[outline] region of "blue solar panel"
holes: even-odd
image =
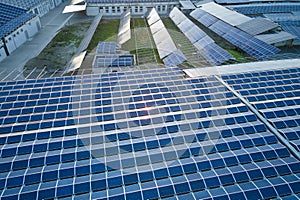
[[[197,49],[200,54],[210,63],[213,65],[219,65],[231,59],[234,59],[232,55],[214,43],[214,40],[210,37],[190,20],[180,11],[176,8],[174,8],[171,12],[169,16],[173,21],[176,25],[176,17],[180,17],[182,21],[178,23],[178,27],[185,35],[190,41]],[[209,20],[207,14],[204,18],[201,11],[202,10],[198,10],[201,12],[192,12],[193,17],[197,19],[204,19],[205,22],[211,22],[216,20],[212,16],[212,20]]]
[[[300,139],[300,124],[299,117],[300,111],[299,107],[300,103],[299,80],[300,74],[298,69],[283,70],[259,72],[242,74],[235,77],[229,76],[222,77],[236,90],[250,101],[257,109],[261,111],[266,118],[278,129],[279,129],[284,136],[293,143],[299,143]]]
[[[224,50],[214,43],[207,44],[204,48],[205,51],[202,53],[200,54],[202,55],[211,63],[214,65],[219,65],[231,59],[233,59],[233,56],[231,54]]]
[[[164,64],[168,67],[172,67],[177,66],[183,63],[186,59],[186,58],[180,50],[178,50],[174,52],[165,58],[163,60]]]
[[[26,10],[12,6],[1,3],[0,4],[0,38],[4,37],[8,35],[12,32],[16,30],[18,28],[23,25],[28,21],[34,17],[35,17],[35,14],[30,13],[26,13]]]
[[[221,20],[214,20],[214,24],[208,23],[206,19],[201,17],[199,18],[200,17],[196,18],[199,22],[208,27],[208,28],[234,45],[238,47],[253,57],[257,59],[264,59],[264,58],[277,53],[281,50],[264,42],[254,37],[249,34],[234,27],[228,24]],[[195,9],[190,15],[193,17],[197,17],[199,12],[200,13],[207,13],[204,15],[208,15],[210,14],[200,9]],[[214,19],[216,17],[210,16]]]
[[[114,42],[99,42],[97,49],[97,53],[100,54],[116,54],[116,52],[117,44]]]
[[[177,68],[169,68],[67,77],[5,82],[0,82],[1,99],[0,156],[0,196],[4,199],[40,199],[51,198],[96,199],[156,199],[160,198],[165,199],[172,197],[179,199],[226,198],[265,198],[290,197],[299,194],[299,162],[265,125],[248,108],[245,104],[214,77],[184,78],[183,72]],[[228,76],[228,81],[243,80],[244,75]],[[259,73],[259,78],[269,77]],[[290,71],[287,76],[293,76],[294,72]]]
[[[233,9],[243,14],[249,15],[252,14],[257,14],[276,13],[288,13],[294,11],[300,11],[300,5],[297,3],[291,2],[287,2],[281,3],[282,2],[275,3],[277,2],[273,3],[263,3],[257,4],[239,5],[231,6]]]
[[[298,26],[300,23],[300,22],[298,22],[295,24],[296,23],[292,24],[294,23],[279,22],[279,23],[283,29],[283,30],[296,36],[298,37],[294,39],[298,44],[300,41],[300,27]]]

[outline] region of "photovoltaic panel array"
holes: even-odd
[[[129,40],[131,39],[131,34],[130,23],[130,19],[131,15],[129,10],[128,10],[123,13],[122,13],[119,27],[118,34],[118,43],[122,45],[123,44]]]
[[[260,1],[256,0],[216,0],[215,2],[219,4],[239,4],[252,3],[256,3],[258,2],[262,3],[267,2],[265,3],[270,3],[270,1],[268,0],[258,0]],[[274,0],[271,2],[282,2],[282,0]]]
[[[287,41],[292,41],[297,37],[289,33],[284,31],[280,31],[280,32],[266,34],[262,34],[255,36],[256,38],[265,42],[269,44],[274,44]]]
[[[213,16],[219,19],[221,19],[225,22],[233,26],[236,26],[249,21],[252,19],[250,17],[246,16],[235,11],[227,8],[223,6],[213,2],[209,2],[211,3],[202,4],[200,7],[200,9],[201,9]]]
[[[114,42],[100,42],[98,43],[97,52],[99,54],[115,54],[116,52],[117,44]]]
[[[300,154],[300,77],[300,68],[291,68],[293,69],[288,69],[272,71],[266,71],[233,75],[223,76],[222,78],[251,103],[257,109],[264,115],[272,125],[278,129],[281,133],[291,144],[297,148]]]
[[[182,50],[177,49],[177,50],[173,52],[169,55],[163,59],[164,64],[168,67],[176,66],[179,65],[185,61],[186,59],[185,57],[181,51]]]
[[[249,34],[254,36],[262,33],[267,32],[271,30],[273,30],[279,27],[279,24],[276,23],[268,19],[264,18],[255,18],[249,21],[236,26],[238,28],[244,31]]]
[[[210,63],[213,65],[219,65],[231,59],[234,59],[232,55],[214,43],[214,40],[212,39],[203,31],[189,19],[176,7],[175,6],[171,12],[170,12],[169,16],[171,19],[176,25],[197,49],[200,54]]]
[[[300,43],[300,29],[299,25],[286,23],[281,22],[280,24],[283,29],[283,30],[296,36],[298,37],[294,39],[296,40],[295,41],[298,43]]]
[[[163,23],[158,14],[154,8],[153,8],[147,13],[146,18],[151,32],[158,51],[159,56],[163,61],[166,66],[176,66],[182,63],[186,60],[186,58],[181,51],[177,48],[175,44]]]
[[[97,56],[96,57],[97,67],[118,67],[133,66],[134,64],[134,59],[133,55],[115,55],[111,54],[113,55]]]
[[[231,8],[239,12],[240,13],[248,15],[253,14],[257,14],[276,13],[288,13],[294,11],[300,11],[300,3],[296,2],[277,2],[275,3],[262,3],[248,4],[238,5],[228,6]]]
[[[14,31],[24,24],[28,21],[35,17],[36,15],[32,13],[27,13],[26,10],[16,7],[1,3],[0,4],[0,38],[6,37],[7,36]]]
[[[299,21],[298,22],[300,21],[300,13],[295,12],[298,14],[288,13],[274,13],[264,14],[263,16],[267,18],[273,20],[271,21],[282,22],[290,22],[297,21],[295,22]]]
[[[32,9],[40,4],[41,4],[45,1],[43,0],[0,0],[0,3],[2,3],[6,4],[20,8],[22,8],[28,10]]]
[[[210,21],[214,21],[215,22],[207,26],[207,23],[204,18],[198,16],[201,16],[203,12],[204,13],[209,14],[203,10],[199,9],[197,9],[190,13],[190,15],[202,24],[207,27],[211,30],[231,43],[244,51],[253,57],[257,59],[263,59],[267,57],[275,54],[279,52],[280,51],[279,49],[264,42],[239,29],[234,27],[219,19],[211,15],[210,18],[214,18],[216,19]]]
[[[183,79],[183,73],[177,68],[123,72],[67,77],[5,82],[0,82],[0,113],[1,117],[0,138],[0,199],[55,199],[59,198],[88,199],[208,199],[215,198],[246,199],[299,198],[300,178],[299,161],[289,151],[240,99],[224,87],[222,83],[213,77],[204,77]]]

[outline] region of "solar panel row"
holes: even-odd
[[[90,199],[134,199],[168,198],[187,199],[226,198],[248,199],[253,198],[264,199],[280,197],[299,197],[299,184],[300,176],[299,161],[288,150],[246,106],[214,77],[204,77],[183,79],[183,73],[177,68],[110,73],[105,74],[5,82],[0,82],[1,119],[0,150],[0,195],[2,199],[33,199],[56,198]],[[51,122],[51,126],[36,131],[29,128],[33,123]],[[28,126],[22,133],[13,131],[14,127],[24,124]],[[14,122],[7,120],[11,117],[25,117],[20,121]],[[60,120],[71,120],[77,126],[61,123]],[[53,106],[53,110],[41,110],[37,108]],[[243,76],[237,75],[230,78],[239,80]],[[92,121],[80,120],[88,116]],[[10,132],[4,127],[11,127]],[[30,104],[34,101],[41,104]],[[61,108],[65,104],[68,108]]]
[[[178,50],[173,52],[169,55],[163,59],[164,64],[168,67],[175,66],[177,66],[183,63],[186,59],[182,52],[178,49]]]
[[[281,50],[264,42],[232,26],[213,16],[210,16],[210,18],[215,18],[213,24],[208,25],[204,18],[200,17],[202,13],[205,13],[205,11],[200,9],[197,9],[189,14],[202,24],[204,25],[214,32],[228,41],[234,45],[238,47],[250,55],[257,59],[263,59],[269,56],[277,53]]]
[[[222,4],[235,4],[250,3],[256,3],[259,1],[255,0],[216,0],[217,3]],[[269,0],[261,0],[258,2],[262,3],[266,3],[264,2],[270,3]],[[272,3],[277,2],[281,3],[283,1],[281,0],[275,0],[273,1],[272,2]]]
[[[252,14],[257,14],[276,13],[288,13],[294,11],[300,11],[300,4],[296,2],[283,2],[285,3],[280,2],[276,3],[264,3],[244,5],[238,5],[230,6],[230,7],[239,12],[243,14],[249,15]]]
[[[115,42],[100,42],[98,43],[97,52],[99,54],[116,54],[116,51],[117,47]]]
[[[213,65],[219,65],[231,59],[234,59],[232,55],[214,43],[214,40],[212,39],[203,31],[189,19],[176,7],[170,12],[169,16],[171,19],[176,25],[185,35],[190,41],[197,49],[200,54],[209,62]]]
[[[26,23],[26,22],[35,17],[35,14],[30,13],[26,13],[26,10],[12,6],[1,3],[0,4],[0,38],[7,36],[14,31]]]
[[[283,30],[296,36],[298,37],[294,40],[298,43],[300,43],[300,27],[295,24],[291,24],[282,22],[280,22],[280,24],[283,29]],[[299,23],[300,25],[300,22]]]
[[[264,18],[258,17],[260,18],[255,18],[247,22],[241,24],[236,27],[238,28],[253,36],[270,31],[276,29],[274,28],[278,28],[279,26],[278,24],[270,20]]]
[[[97,56],[96,58],[97,62],[97,66],[100,67],[121,67],[130,66],[134,65],[134,59],[133,55],[107,55],[105,56]]]
[[[128,10],[123,13],[122,13],[119,27],[118,34],[118,43],[122,45],[123,44],[129,40],[131,39],[131,35],[130,22],[130,11]]]
[[[43,0],[0,0],[0,2],[6,4],[20,8],[24,8],[24,9],[28,10],[32,9],[40,4],[41,4],[45,1]]]
[[[20,15],[25,13],[26,11],[20,8],[19,8],[12,6],[1,3],[0,4],[0,26],[1,26],[6,23],[10,21],[16,17],[18,17]]]
[[[153,36],[154,41],[156,45],[160,59],[162,59],[165,65],[168,66],[176,66],[179,64],[183,63],[186,59],[182,52],[178,49],[160,18],[158,14],[154,8],[152,8],[148,13],[146,17],[147,20],[150,27],[150,30]],[[175,58],[174,60],[171,58]]]
[[[266,72],[260,72],[240,74],[237,76],[223,76],[224,79],[236,90],[257,108],[287,139],[300,151],[299,140],[300,142],[300,122],[299,118],[300,106],[300,69],[296,67],[296,69],[272,71]]]

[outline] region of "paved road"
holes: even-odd
[[[68,21],[72,16],[72,14],[62,14],[64,7],[69,4],[70,1],[66,1],[59,6],[52,10],[47,14],[41,18],[42,29],[29,41],[25,43],[17,49],[9,56],[3,60],[0,64],[0,79],[8,75],[13,71],[17,71],[21,72],[25,64],[31,59],[37,56],[42,51],[58,32]],[[21,78],[23,77],[18,77]]]

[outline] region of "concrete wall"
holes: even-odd
[[[9,54],[11,53],[20,46],[24,43],[30,38],[34,36],[39,30],[40,26],[40,20],[38,16],[29,21],[24,25],[13,32],[9,35],[5,37],[5,44],[8,50]]]
[[[125,10],[130,9],[132,15],[144,15],[148,10],[149,9],[155,7],[158,13],[164,15],[168,14],[173,8],[173,7],[178,5],[178,2],[157,2],[152,3],[140,3],[122,4],[103,4],[89,4],[87,5],[86,14],[89,16],[94,16],[98,14],[101,10],[103,12],[104,16],[120,16]]]
[[[45,15],[46,14],[52,9],[53,9],[62,3],[62,0],[46,0],[42,2],[42,3],[31,9],[31,11],[40,16],[40,17]]]
[[[5,37],[5,43],[7,47],[9,53],[13,52],[13,51],[27,41],[27,38],[25,33],[24,26],[21,27],[13,32],[9,35]]]
[[[99,14],[100,10],[98,6],[91,6],[86,8],[86,12],[87,16],[95,16]]]
[[[0,41],[0,62],[7,57],[4,47],[4,45],[2,41]]]
[[[33,37],[36,33],[40,30],[41,26],[40,18],[38,16],[32,19],[33,20],[28,21],[24,27],[25,31],[27,31],[27,35],[25,35],[29,38]]]
[[[62,0],[54,0],[55,4],[55,6],[57,6],[61,4],[62,2]]]

